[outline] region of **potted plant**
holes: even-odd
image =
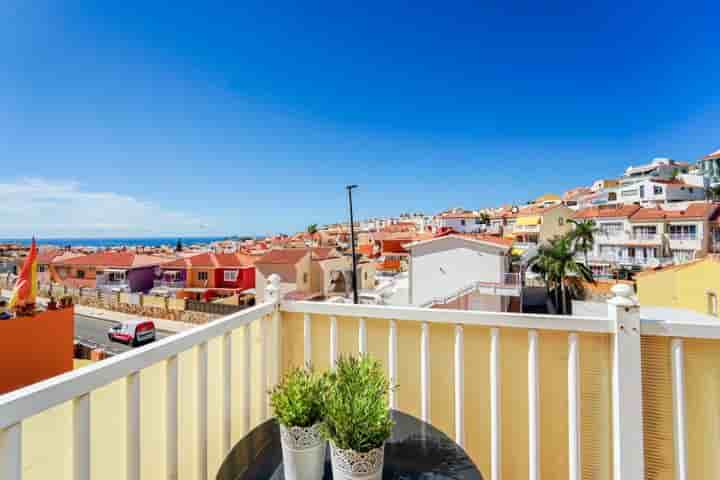
[[[387,401],[390,385],[379,362],[368,356],[364,355],[359,357],[342,357],[338,359],[335,370],[327,375],[323,400],[324,418],[321,432],[330,440],[332,472],[334,480],[378,480],[382,478],[385,440],[390,436],[394,423],[391,419]]]
[[[282,381],[270,391],[270,402],[279,423],[283,456],[283,462],[285,478],[289,480],[322,479],[324,469],[326,446],[326,442],[320,431],[322,416],[321,399],[323,387],[323,378],[313,372],[311,367],[294,369],[284,376]]]

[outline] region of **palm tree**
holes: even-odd
[[[316,232],[317,234],[317,224],[309,224],[307,228],[307,233],[314,235]]]
[[[491,221],[490,215],[487,213],[486,212],[482,212],[480,215],[481,223],[485,225],[489,225]]]
[[[566,313],[567,299],[567,277],[571,275],[576,276],[590,283],[595,283],[592,272],[587,265],[576,261],[575,250],[572,245],[573,241],[568,234],[550,240],[549,244],[540,246],[538,253],[530,262],[534,271],[544,276],[548,290],[552,284],[560,287],[561,301],[560,313]]]
[[[592,220],[579,220],[569,219],[568,223],[574,225],[574,229],[568,234],[571,242],[575,250],[584,253],[585,265],[588,265],[588,251],[592,250],[594,243],[594,236],[598,229],[594,221]]]

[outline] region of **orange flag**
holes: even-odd
[[[11,309],[17,306],[35,304],[37,293],[37,248],[35,238],[33,237],[30,251],[17,278],[9,304]]]

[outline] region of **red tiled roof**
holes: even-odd
[[[311,249],[312,253],[312,258],[316,260],[325,259],[339,256],[335,252],[335,247],[315,247]]]
[[[174,261],[162,264],[161,267],[166,269],[173,268],[185,269],[190,268],[228,268],[250,266],[255,262],[254,256],[238,253],[221,253],[205,252],[195,255],[178,259]]]
[[[613,206],[591,207],[577,211],[573,216],[574,219],[610,218],[623,218],[630,217],[641,208],[637,205],[611,205]]]
[[[717,204],[707,203],[706,202],[689,204],[685,210],[664,210],[660,208],[641,208],[629,219],[632,221],[665,220],[700,219],[710,218],[715,212],[718,206]]]
[[[717,150],[703,157],[703,160],[707,160],[720,159],[720,150]]]
[[[255,262],[256,265],[267,264],[288,264],[295,265],[311,251],[303,248],[297,248],[295,249],[277,249],[269,251]]]
[[[158,265],[164,262],[161,258],[148,255],[143,255],[128,251],[121,251],[117,252],[99,252],[55,261],[54,263],[65,265],[108,267],[123,268],[129,268]]]
[[[51,263],[54,259],[62,254],[64,250],[52,248],[54,249],[42,249],[38,252],[37,259],[37,264],[47,264]]]

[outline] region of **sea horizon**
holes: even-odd
[[[78,247],[94,247],[98,248],[103,247],[138,246],[156,247],[166,245],[175,245],[179,239],[184,245],[199,244],[204,244],[229,239],[236,239],[242,237],[235,235],[227,235],[223,236],[166,236],[144,237],[58,237],[48,238],[36,237],[38,246],[50,246],[63,247],[67,246]],[[33,238],[0,238],[0,244],[8,243],[24,245],[30,245]],[[241,236],[244,238],[248,237],[255,238],[254,236]]]

